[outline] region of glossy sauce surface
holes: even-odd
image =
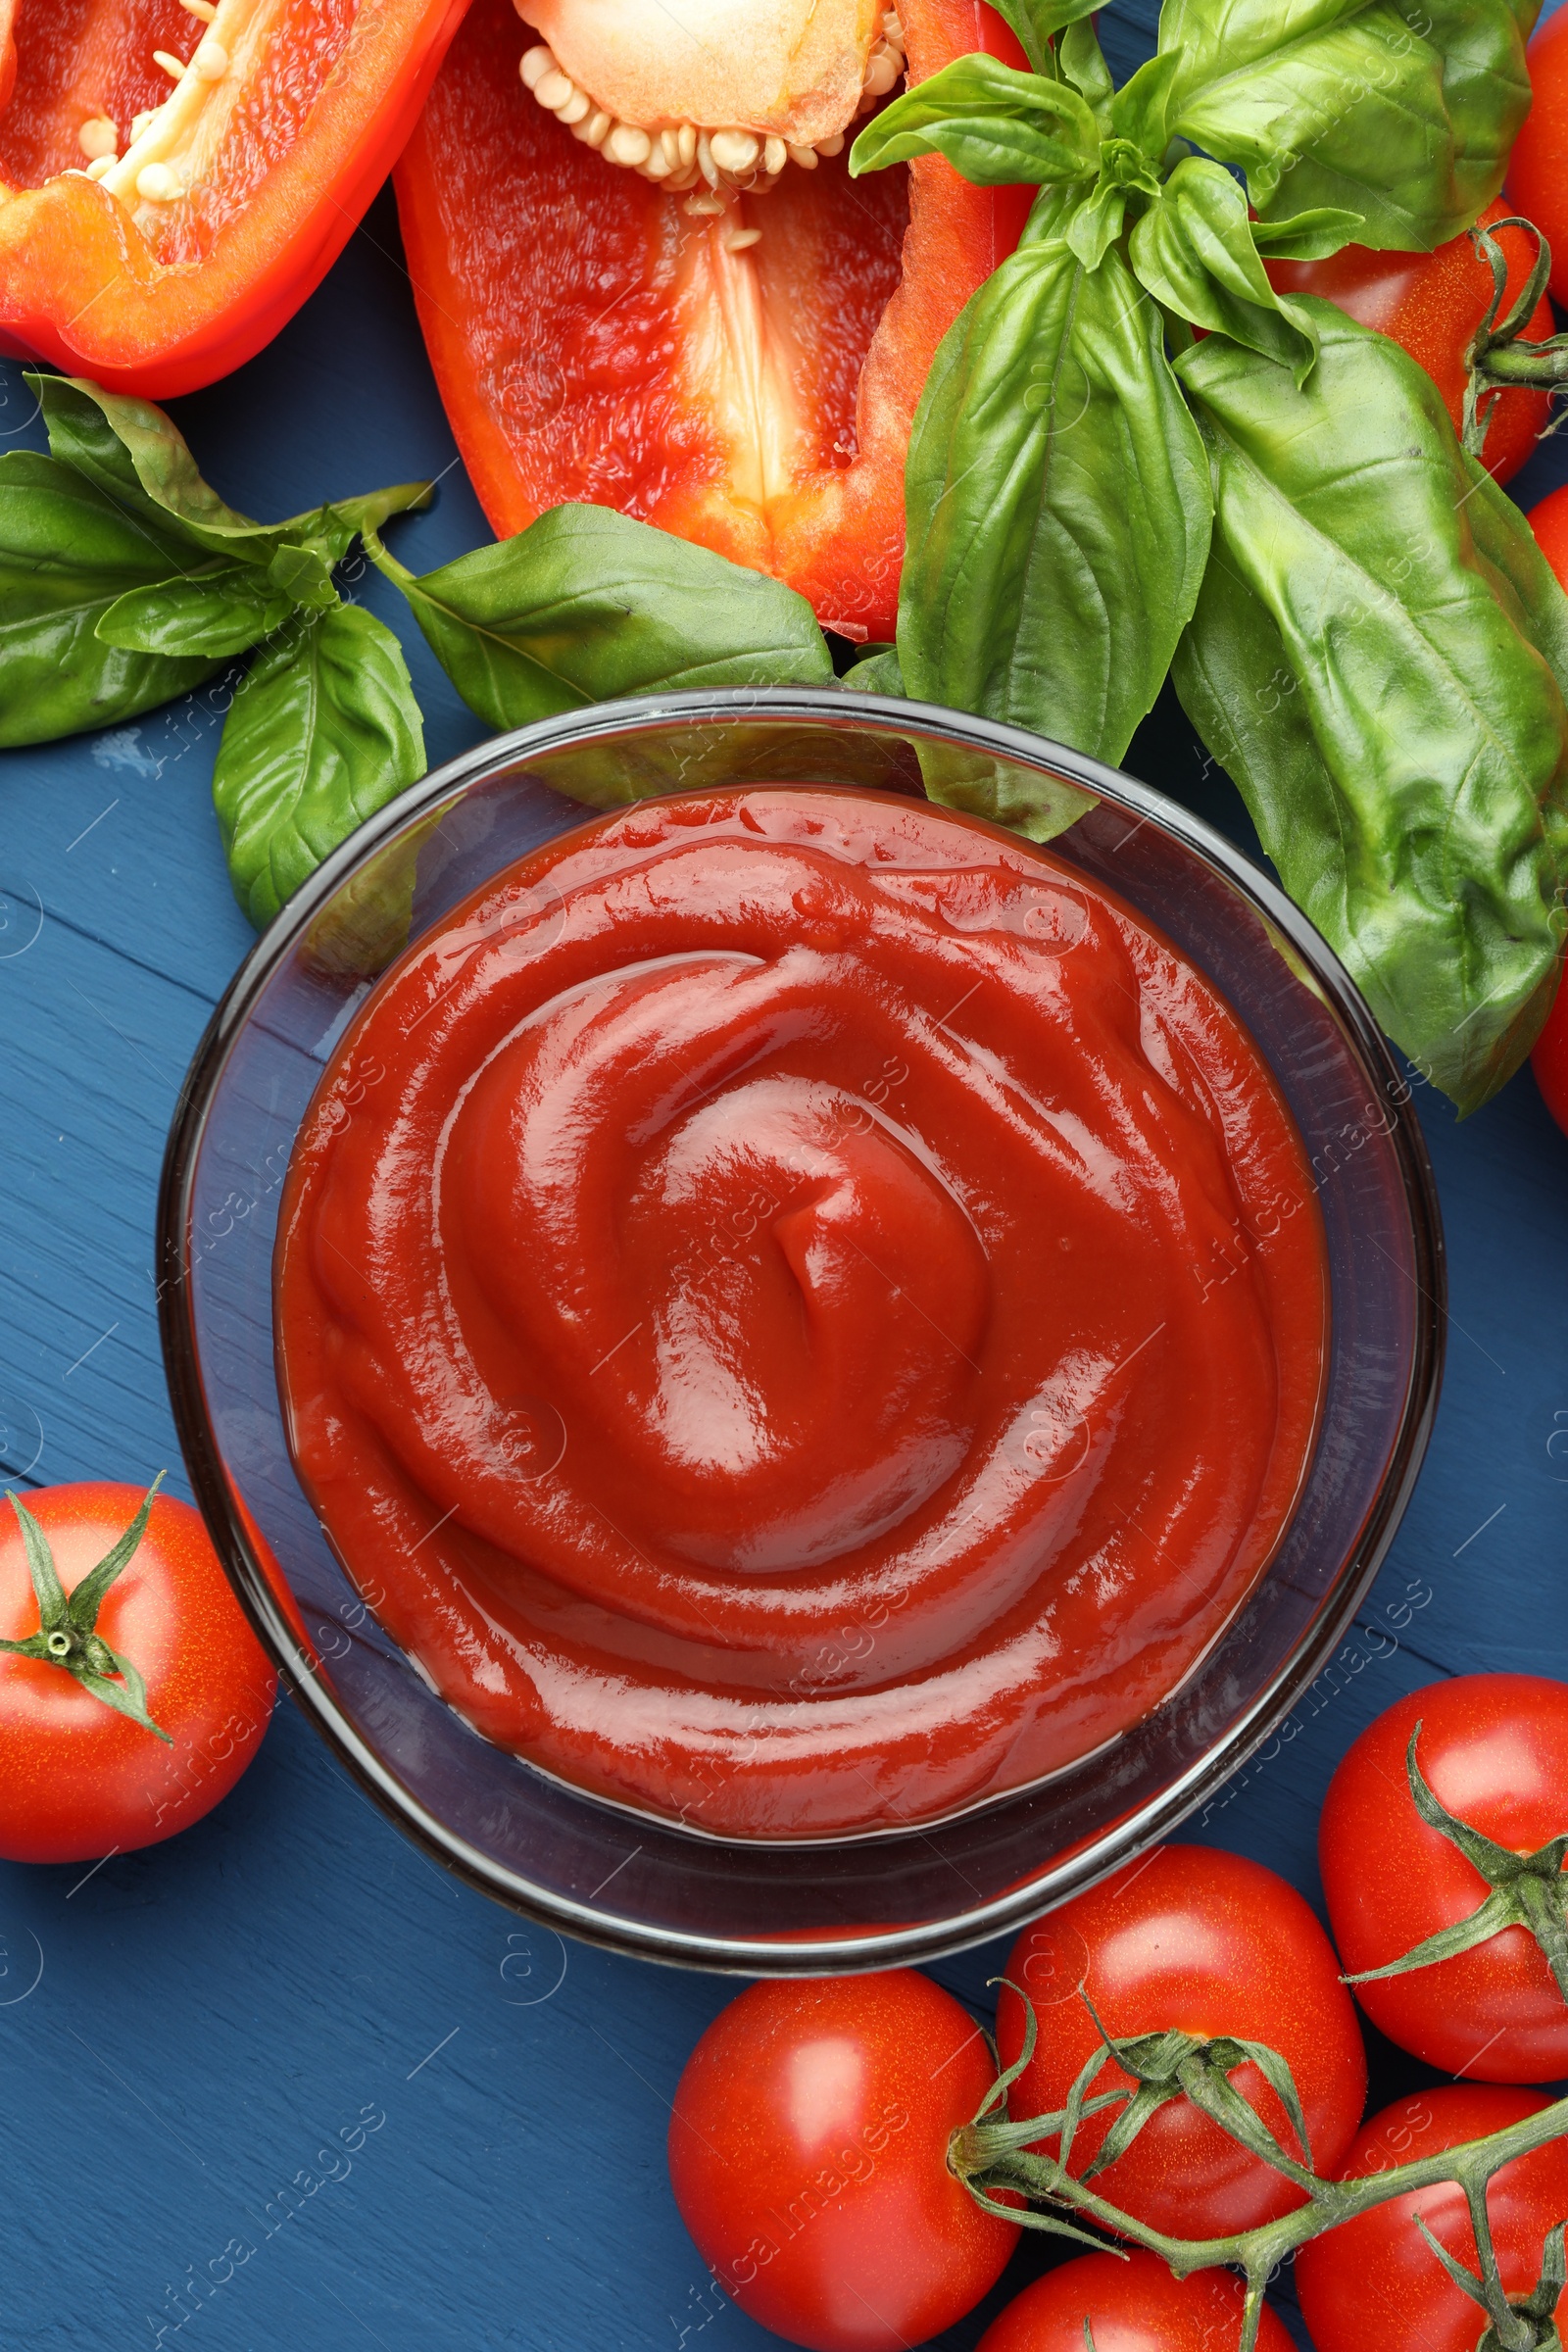
[[[1326,1280],[1316,1199],[1298,1136],[1253,1045],[1215,992],[1128,907],[1046,852],[926,804],[848,791],[769,789],[652,803],[585,828],[514,867],[398,963],[349,1027],[302,1128],[284,1198],[276,1275],[278,1370],[296,1464],[336,1548],[386,1626],[477,1731],[587,1788],[726,1836],[839,1835],[936,1817],[1054,1772],[1113,1738],[1165,1697],[1231,1617],[1278,1541],[1311,1446],[1325,1356]]]

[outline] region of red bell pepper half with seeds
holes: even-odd
[[[0,0],[0,351],[48,361],[117,390],[162,399],[211,382],[255,354],[288,319],[335,260],[405,142],[467,0]]]
[[[969,186],[938,156],[852,182],[845,167],[858,114],[890,91],[906,62],[911,82],[981,47],[1022,66],[1011,32],[978,0],[839,0],[815,9],[776,0],[746,13],[731,0],[705,0],[700,37],[683,47],[656,0],[475,0],[395,174],[404,238],[425,337],[455,434],[493,528],[510,537],[553,505],[579,500],[615,508],[783,579],[809,599],[823,622],[860,640],[893,636],[904,540],[903,468],[913,414],[938,343],[963,304],[1016,242],[1033,190]]]

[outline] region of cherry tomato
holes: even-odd
[[[32,1862],[76,1862],[162,1841],[205,1815],[234,1785],[260,1744],[275,1695],[275,1677],[232,1593],[198,1513],[183,1502],[159,1494],[133,1551],[103,1595],[92,1634],[145,1685],[144,1722],[130,1718],[49,1658],[0,1652],[0,1858]],[[132,1526],[147,1491],[119,1483],[82,1483],[41,1490],[21,1499],[45,1540],[67,1600]],[[0,1641],[34,1642],[46,1623],[29,1570],[22,1524],[10,1503],[0,1504]],[[134,1693],[130,1677],[102,1676],[122,1703]],[[79,1659],[89,1670],[101,1654],[79,1649]]]
[[[1552,1007],[1532,1051],[1531,1061],[1537,1084],[1548,1109],[1558,1125],[1568,1135],[1568,992],[1559,985]]]
[[[1223,2271],[1199,2272],[1180,2283],[1156,2256],[1138,2250],[1125,2260],[1113,2254],[1094,2254],[1070,2261],[1031,2284],[1001,2314],[981,2339],[977,2352],[1085,2352],[1085,2322],[1090,2324],[1096,2352],[1233,2352],[1240,2339],[1246,2293],[1239,2278]],[[1291,2338],[1281,2321],[1265,2305],[1257,2338],[1258,2352],[1292,2352]]]
[[[1446,2251],[1475,2273],[1478,2253],[1462,2190],[1454,2183],[1441,2183],[1396,2199],[1310,2241],[1297,2255],[1296,2279],[1302,2315],[1318,2352],[1474,2352],[1487,2324],[1483,2313],[1447,2277],[1415,2227],[1417,2214]],[[1362,2127],[1340,2177],[1356,2179],[1486,2135],[1549,2104],[1539,2092],[1467,2084],[1434,2088],[1385,2109]],[[1502,2167],[1488,2186],[1487,2207],[1504,2291],[1511,2300],[1529,2293],[1538,2281],[1546,2232],[1568,2214],[1568,2148],[1559,2140]]]
[[[1375,251],[1351,245],[1324,261],[1270,264],[1268,273],[1278,291],[1310,293],[1328,299],[1355,319],[1394,338],[1423,367],[1443,394],[1456,431],[1461,428],[1468,372],[1464,355],[1487,311],[1493,288],[1491,272],[1466,233],[1429,254]],[[1484,461],[1497,479],[1506,480],[1525,464],[1549,418],[1549,395],[1523,387],[1506,391],[1492,409]],[[1510,266],[1505,309],[1525,286],[1536,251],[1526,232],[1510,228],[1497,239]],[[1548,338],[1556,327],[1549,301],[1543,297],[1524,334],[1527,341]],[[1508,217],[1511,208],[1497,201],[1479,217],[1484,226]]]
[[[1036,2053],[1008,2095],[1014,2119],[1061,2110],[1075,2077],[1100,2042],[1085,1991],[1109,2034],[1120,2038],[1174,2029],[1205,2038],[1227,2035],[1267,2044],[1285,2056],[1296,2082],[1316,2168],[1332,2172],[1348,2144],[1365,2104],[1366,2063],[1355,2012],[1328,1938],[1301,1895],[1267,1869],[1231,1853],[1189,1846],[1161,1847],[1051,1914],[1018,1938],[1004,1975],[1033,1996],[1041,2031]],[[1096,2178],[1096,2188],[1128,2213],[1175,2235],[1230,2233],[1278,2217],[1302,2202],[1302,2193],[1179,2095],[1153,2112],[1129,2149]],[[1250,2061],[1230,2078],[1288,2150],[1298,2155],[1283,2104]],[[999,2004],[998,2042],[1004,2066],[1017,2059],[1024,2039],[1023,2002],[1005,1989]],[[1086,2122],[1073,2143],[1075,2172],[1098,2151],[1115,2109]],[[1096,2094],[1129,2082],[1109,2060],[1092,2087]]]
[[[1003,2270],[1018,2234],[1016,2227],[984,2212],[947,2169],[952,2132],[972,2119],[996,2074],[985,2036],[954,1998],[917,1973],[899,1972],[846,1979],[755,1984],[723,2011],[699,2041],[677,2086],[669,2136],[670,2177],[678,2208],[704,2259],[749,2316],[811,2352],[886,2352],[923,2342],[973,2308]]]
[[[1421,1722],[1418,1761],[1427,1784],[1448,1811],[1510,1850],[1531,1853],[1568,1830],[1568,1685],[1529,1675],[1482,1674],[1440,1682],[1398,1699],[1357,1739],[1333,1777],[1320,1821],[1319,1859],[1331,1924],[1348,1974],[1380,1967],[1476,1912],[1490,1890],[1481,1874],[1445,1836],[1422,1821],[1409,1792],[1405,1757],[1412,1731]],[[1513,1927],[1452,1959],[1353,1988],[1368,2016],[1391,2039],[1440,2069],[1485,2082],[1536,2082],[1568,2076],[1568,2008],[1539,1946],[1525,1927]]]
[[[1528,517],[1540,545],[1561,585],[1568,591],[1568,484],[1550,493],[1531,510]]]
[[[1540,30],[1530,45],[1529,58],[1534,103],[1514,147],[1508,171],[1509,205],[1540,226],[1552,248],[1552,290],[1559,301],[1568,304],[1568,13],[1558,12]]]

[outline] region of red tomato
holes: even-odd
[[[1568,992],[1559,985],[1552,1007],[1532,1051],[1532,1068],[1540,1091],[1556,1123],[1568,1134]]]
[[[983,2034],[953,1998],[917,1973],[899,1972],[847,1979],[755,1984],[723,2011],[699,2041],[677,2086],[669,2137],[670,2178],[679,2210],[706,2262],[751,2317],[811,2352],[886,2352],[925,2341],[972,2309],[1005,2266],[1017,2228],[982,2211],[947,2168],[952,2132],[972,2119],[996,2074]]]
[[[1556,13],[1531,42],[1529,56],[1534,104],[1513,149],[1508,174],[1508,203],[1539,225],[1550,244],[1553,258],[1552,289],[1560,302],[1568,303],[1568,11]]]
[[[1157,2257],[1138,2250],[1125,2260],[1113,2254],[1092,2254],[1069,2262],[1029,2285],[997,2319],[981,2339],[977,2352],[1085,2352],[1085,2322],[1092,2329],[1095,2352],[1233,2352],[1240,2338],[1245,2299],[1242,2282],[1222,2270],[1199,2273],[1180,2283]],[[1257,2338],[1258,2352],[1292,2352],[1291,2339],[1281,2321],[1265,2305]]]
[[[1009,2111],[1018,2120],[1063,2108],[1071,2082],[1100,2041],[1082,1987],[1110,2034],[1119,2038],[1175,2028],[1205,2038],[1227,2035],[1265,2043],[1284,2054],[1298,2087],[1316,2168],[1331,2174],[1348,2144],[1365,2104],[1366,2063],[1355,2013],[1327,1937],[1302,1896],[1272,1872],[1231,1853],[1196,1847],[1161,1847],[1025,1931],[1009,1957],[1005,1976],[1034,1995],[1041,2030],[1036,2053],[1009,2094]],[[1302,2193],[1179,2096],[1155,2111],[1129,2149],[1095,2180],[1102,2194],[1150,2225],[1180,2236],[1234,2232],[1278,2217],[1303,2202]],[[1287,2148],[1296,2152],[1284,2106],[1250,2062],[1230,2078]],[[1004,1990],[998,2015],[998,2041],[1004,2066],[1020,2055],[1024,2031],[1023,2001]],[[1115,2110],[1086,2122],[1074,2142],[1074,2171],[1097,2152]],[[1125,2084],[1130,2078],[1109,2061],[1093,2086],[1096,2093]]]
[[[1568,1685],[1527,1675],[1481,1674],[1435,1684],[1397,1700],[1353,1743],[1331,1782],[1320,1822],[1319,1860],[1333,1932],[1348,1974],[1380,1967],[1476,1911],[1489,1892],[1483,1877],[1447,1838],[1422,1821],[1409,1793],[1404,1757],[1415,1724],[1423,1725],[1417,1758],[1428,1786],[1450,1812],[1508,1849],[1531,1853],[1568,1829]],[[1517,1926],[1463,1954],[1403,1975],[1353,1987],[1364,2009],[1384,2034],[1437,2068],[1488,2082],[1531,2082],[1568,2077],[1568,2007],[1533,1936]]]
[[[1418,2214],[1444,2248],[1474,2273],[1478,2255],[1462,2190],[1453,2183],[1441,2183],[1392,2201],[1305,2244],[1297,2256],[1296,2278],[1300,2307],[1317,2352],[1473,2352],[1486,2325],[1484,2314],[1447,2277],[1414,2226]],[[1537,2092],[1466,2084],[1431,2089],[1384,2110],[1362,2127],[1341,2175],[1356,2179],[1486,2135],[1549,2104]],[[1568,2214],[1568,2147],[1558,2141],[1504,2166],[1489,2184],[1487,2205],[1503,2289],[1512,2300],[1531,2292],[1538,2281],[1546,2232]]]
[[[1468,372],[1463,356],[1491,302],[1493,276],[1466,233],[1429,254],[1374,251],[1351,245],[1325,261],[1269,264],[1268,273],[1277,290],[1305,292],[1327,298],[1357,321],[1392,336],[1423,367],[1443,394],[1456,431],[1461,428]],[[1486,444],[1486,464],[1497,479],[1506,480],[1527,461],[1549,418],[1549,395],[1532,389],[1507,390],[1493,408]],[[1511,229],[1497,239],[1509,263],[1508,304],[1523,290],[1534,259],[1534,244],[1522,230]],[[1527,341],[1550,337],[1555,324],[1549,301],[1543,299],[1526,329]],[[1480,218],[1485,226],[1507,217],[1512,208],[1496,201]]]
[[[172,1744],[81,1687],[70,1672],[46,1660],[0,1653],[0,1858],[29,1862],[73,1862],[157,1843],[203,1816],[229,1790],[257,1750],[275,1696],[275,1677],[238,1605],[196,1510],[160,1494],[131,1558],[106,1592],[94,1630],[146,1683],[146,1710]],[[84,1483],[40,1490],[23,1499],[46,1537],[68,1598],[125,1532],[145,1498],[145,1490],[122,1484]],[[38,1634],[41,1620],[19,1523],[9,1503],[0,1505],[0,1640],[21,1641]]]
[[[1568,484],[1549,494],[1532,509],[1528,517],[1539,543],[1560,583],[1568,590]]]

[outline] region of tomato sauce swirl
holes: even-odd
[[[275,1271],[278,1378],[295,1466],[332,1544],[387,1629],[475,1731],[588,1791],[726,1837],[843,1836],[929,1821],[1043,1779],[1117,1737],[1166,1697],[1221,1633],[1275,1549],[1310,1456],[1324,1374],[1328,1289],[1321,1223],[1300,1139],[1260,1054],[1223,999],[1147,920],[1048,851],[917,800],[805,786],[713,792],[635,807],[520,860],[404,956],[353,1019],[305,1117],[285,1187]]]

